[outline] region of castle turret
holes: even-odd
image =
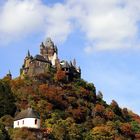
[[[77,69],[77,70],[81,75],[81,70],[80,65]]]
[[[45,47],[43,43],[43,41],[40,46],[40,54],[44,56],[44,51]]]
[[[76,69],[76,59],[74,59],[73,61],[73,65]]]
[[[55,66],[56,64],[56,59],[58,59],[57,55],[58,51],[57,53],[57,47],[56,47],[51,39],[52,38],[47,38],[44,43],[43,42],[40,46],[40,54],[46,59],[50,61],[51,61],[52,65]]]
[[[30,54],[30,51],[28,50],[27,54],[24,61],[24,67],[27,68],[29,67],[31,59],[32,58]]]
[[[32,56],[30,55],[30,51],[28,49],[27,57],[28,57]]]
[[[10,69],[8,73],[6,76],[7,77],[11,80],[12,79],[12,75],[10,71]]]
[[[50,40],[52,39],[48,37],[45,41],[44,43],[45,47],[50,48],[54,49],[52,48],[54,48],[54,44],[52,40]]]

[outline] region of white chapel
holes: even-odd
[[[27,109],[22,111],[15,116],[14,121],[14,128],[21,128],[25,127],[30,128],[34,128],[39,129],[40,127],[40,117],[38,113],[31,108],[29,108]]]

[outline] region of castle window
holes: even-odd
[[[35,126],[37,123],[37,119],[35,119]]]

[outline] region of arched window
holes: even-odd
[[[35,126],[37,123],[37,119],[35,119]]]

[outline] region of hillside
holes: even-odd
[[[116,101],[112,100],[111,104],[107,104],[103,99],[103,95],[100,91],[96,94],[96,89],[93,83],[89,83],[81,78],[81,71],[80,67],[77,67],[75,59],[69,62],[65,60],[60,60],[58,56],[58,51],[57,47],[49,37],[46,41],[41,43],[40,48],[40,54],[33,56],[28,52],[24,60],[24,62],[20,71],[20,76],[16,78],[12,79],[12,75],[10,72],[2,79],[0,79],[0,140],[41,140],[35,135],[44,135],[46,139],[53,140],[140,140],[140,116],[137,115],[130,111],[126,108],[120,108]],[[26,128],[13,128],[13,122],[16,115],[21,111],[26,109],[31,108],[39,113],[40,115],[39,121],[41,121],[41,128],[34,130]],[[24,124],[24,119],[21,123]],[[16,123],[19,125],[19,122]]]
[[[56,140],[96,140],[127,140],[140,139],[140,117],[137,115],[129,111],[125,108],[121,109],[118,104],[114,101],[109,105],[103,100],[103,96],[101,92],[96,93],[96,90],[94,84],[85,81],[79,78],[69,82],[65,79],[65,75],[63,75],[63,72],[59,72],[55,73],[49,73],[45,75],[38,75],[36,79],[27,77],[25,79],[17,78],[12,80],[8,77],[4,77],[4,78],[0,80],[0,118],[1,116],[0,123],[0,140],[8,139],[12,138],[13,140],[19,137],[26,140],[31,139],[31,140],[35,139],[33,134],[25,130],[22,135],[22,131],[11,128],[7,132],[4,126],[11,127],[13,122],[13,118],[15,115],[17,110],[22,110],[30,106],[39,112],[41,117],[41,127],[46,130],[47,128],[48,138]],[[26,132],[28,134],[23,134]]]

